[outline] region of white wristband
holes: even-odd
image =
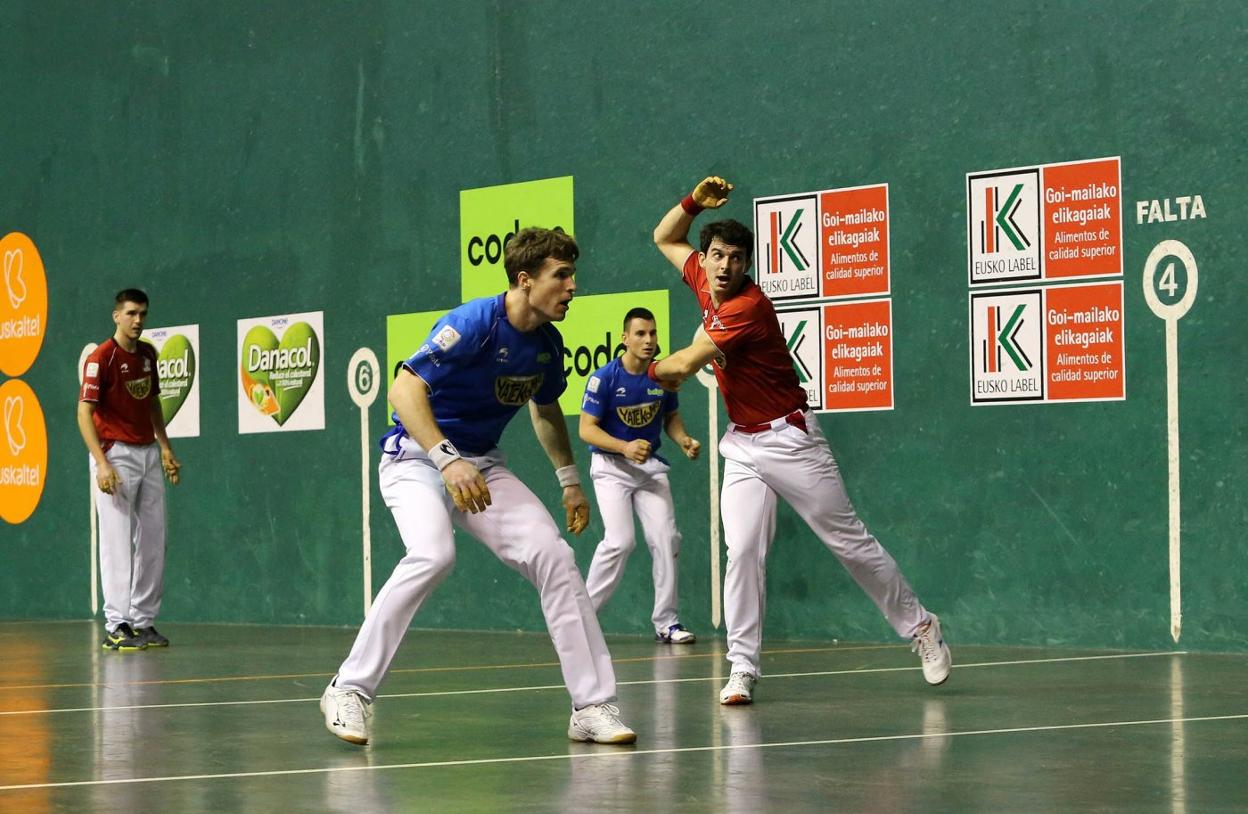
[[[456,461],[461,460],[462,457],[453,444],[447,438],[426,453],[435,465],[440,471],[445,470],[445,468]]]
[[[581,482],[576,465],[568,465],[554,470],[561,487],[566,488],[572,486],[579,486]]]

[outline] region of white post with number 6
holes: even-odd
[[[100,610],[99,597],[98,538],[98,526],[95,499],[96,481],[88,466],[88,487],[90,546],[89,558],[90,562],[90,610],[92,618]],[[87,359],[99,346],[95,343],[89,343],[82,349],[78,365],[78,376],[80,388],[84,378],[84,367]]]
[[[1181,634],[1180,525],[1180,465],[1179,442],[1178,355],[1177,323],[1188,311],[1194,302],[1198,286],[1198,272],[1195,260],[1189,248],[1178,240],[1165,240],[1156,245],[1146,260],[1143,276],[1143,289],[1146,301],[1154,314],[1165,321],[1167,388],[1168,481],[1170,597],[1170,630],[1173,640],[1177,643]],[[1178,279],[1177,268],[1181,263],[1182,281]]]
[[[360,348],[352,356],[347,367],[347,384],[353,402],[360,408],[361,452],[361,479],[362,485],[361,502],[363,561],[363,596],[364,614],[368,613],[372,602],[371,568],[370,475],[370,438],[368,416],[368,409],[375,401],[379,391],[380,382],[378,357],[370,348]]]

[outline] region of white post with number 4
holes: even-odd
[[[347,384],[353,402],[360,408],[361,450],[361,480],[362,484],[361,503],[363,562],[363,603],[365,616],[371,607],[372,596],[371,579],[371,533],[370,510],[370,440],[368,416],[368,409],[375,401],[379,391],[380,379],[379,375],[380,369],[377,355],[369,348],[360,348],[352,356],[347,367]]]
[[[1180,525],[1180,480],[1177,324],[1193,305],[1198,287],[1198,272],[1195,260],[1189,248],[1178,240],[1165,240],[1156,245],[1146,260],[1143,276],[1143,288],[1146,301],[1154,314],[1165,321],[1167,388],[1168,481],[1170,600],[1170,630],[1173,640],[1178,643],[1181,633]],[[1177,278],[1176,267],[1180,263],[1184,273],[1181,284]]]

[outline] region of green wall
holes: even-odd
[[[1185,241],[1200,262],[1200,297],[1181,325],[1184,648],[1241,649],[1248,644],[1248,555],[1245,550],[1244,306],[1248,13],[1242,3],[1014,2],[969,5],[810,3],[347,2],[173,4],[0,2],[0,232],[24,231],[40,246],[50,285],[49,338],[26,380],[40,396],[49,426],[50,473],[40,508],[23,525],[0,525],[0,618],[77,618],[89,614],[87,459],[74,423],[77,360],[83,344],[109,336],[112,292],[137,283],[152,295],[151,325],[200,324],[202,437],[176,442],[185,480],[171,495],[166,620],[357,624],[361,614],[359,414],[345,391],[346,360],[361,345],[385,354],[385,316],[459,304],[459,192],[466,188],[573,175],[581,294],[671,288],[673,337],[689,337],[698,323],[695,302],[648,240],[656,220],[705,173],[723,174],[738,185],[726,214],[749,222],[751,197],[884,182],[890,185],[896,409],[822,417],[858,508],[956,642],[1169,647],[1164,324],[1146,308],[1139,280],[1145,256],[1163,238]],[[1102,156],[1122,156],[1128,398],[1121,402],[973,408],[968,404],[965,173]],[[238,436],[235,404],[236,319],[315,310],[325,311],[326,431]],[[891,631],[830,555],[786,508],[770,562],[768,635],[884,639]],[[415,621],[418,626],[541,629],[536,595],[478,545],[464,539],[457,569]],[[677,462],[684,620],[699,633],[710,627],[707,467]],[[645,633],[651,597],[644,543],[602,621],[608,631]],[[515,467],[557,509],[554,478],[522,415],[504,437]],[[1135,200],[1201,194],[1208,219],[1136,225]],[[374,586],[379,586],[402,551],[373,482]],[[683,396],[690,431],[706,439],[705,390],[692,382]],[[574,543],[586,568],[601,524]],[[369,416],[376,435],[386,420],[380,401]]]

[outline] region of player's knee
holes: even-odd
[[[604,555],[614,557],[625,556],[631,553],[636,544],[635,536],[631,534],[623,535],[612,535],[608,534],[600,544],[599,551]]]

